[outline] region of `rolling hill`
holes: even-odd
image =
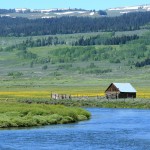
[[[66,93],[75,95],[79,94],[86,95],[96,95],[98,94],[103,95],[106,87],[112,82],[128,82],[132,83],[138,92],[138,97],[149,97],[150,73],[150,69],[149,64],[144,64],[146,65],[140,67],[136,66],[137,61],[139,63],[143,62],[147,59],[149,59],[150,53],[150,49],[149,40],[150,35],[146,30],[144,34],[138,34],[141,38],[131,41],[127,42],[126,44],[110,45],[106,45],[72,46],[71,41],[77,40],[81,37],[87,38],[90,37],[95,37],[98,33],[80,34],[60,35],[54,36],[54,41],[57,36],[58,41],[63,39],[66,44],[55,44],[44,46],[36,46],[26,45],[26,48],[22,47],[18,47],[19,45],[30,39],[30,37],[26,37],[22,38],[22,42],[19,37],[14,39],[11,37],[4,37],[0,39],[3,41],[9,43],[13,45],[13,40],[18,41],[15,47],[13,46],[8,49],[8,45],[0,51],[0,88],[1,92],[0,93],[1,97],[7,97],[6,94],[10,97],[15,97],[12,95],[19,97],[27,95],[38,96],[44,95],[48,97],[50,92]],[[42,38],[47,39],[48,36],[39,36],[37,37],[32,37],[34,42]],[[103,37],[108,37],[112,36],[111,33],[99,33]],[[122,36],[127,32],[116,32],[114,36]],[[139,33],[139,31],[135,31],[134,34]]]
[[[0,9],[0,16],[3,17],[9,17],[14,18],[19,17],[23,17],[31,19],[42,18],[51,18],[69,16],[86,17],[98,17],[109,16],[107,17],[114,16],[118,16],[124,14],[136,12],[145,12],[150,11],[150,5],[148,4],[145,5],[133,6],[120,7],[116,8],[111,8],[104,10],[89,10],[74,8],[59,8],[41,9],[36,9],[20,8],[8,9],[10,10],[4,9]]]

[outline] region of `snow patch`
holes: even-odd
[[[123,12],[119,12],[122,14],[126,14],[131,12],[129,11],[125,11]]]
[[[136,10],[140,8],[140,6],[134,6],[130,7],[124,7],[124,10]]]
[[[150,8],[148,8],[147,11],[150,11]]]
[[[91,11],[90,16],[92,16],[96,13],[92,12]]]
[[[135,10],[139,9],[139,6],[136,6],[132,7],[125,7],[113,8],[107,9],[111,11],[113,10],[117,11],[124,10]]]
[[[67,12],[57,13],[54,14],[58,15],[64,15],[73,14],[74,12],[69,11],[71,12]]]
[[[126,11],[131,10],[140,10],[138,9],[149,10],[150,9],[150,5],[142,5],[140,6],[129,6],[125,7],[111,8],[107,10],[111,11],[115,11],[128,10]]]
[[[86,13],[86,11],[75,11],[80,14]]]
[[[24,8],[17,8],[14,10],[18,13],[20,12],[24,12],[30,9]]]
[[[58,10],[56,9],[46,9],[42,10],[38,10],[39,12],[43,13],[47,13]]]

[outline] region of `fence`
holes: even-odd
[[[51,98],[54,99],[116,99],[116,97],[112,98],[105,98],[107,97],[103,94],[97,94],[93,95],[91,94],[87,95],[77,94],[72,95],[70,94],[65,94],[51,93]],[[140,98],[150,99],[150,94],[149,93],[147,94],[141,94],[141,95],[139,94],[138,93],[136,98]],[[127,98],[122,98],[125,99],[135,99],[135,98],[129,97]]]

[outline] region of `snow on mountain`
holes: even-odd
[[[57,15],[64,15],[73,14],[75,12],[69,11],[71,12],[66,12],[54,13]]]
[[[23,12],[30,10],[31,9],[23,8],[17,8],[15,9],[16,13]]]
[[[87,12],[85,11],[67,11],[65,12],[58,12],[54,14],[59,15],[64,15],[77,14],[83,14]],[[93,13],[93,15],[94,15],[94,14]]]
[[[92,12],[91,11],[90,16],[92,16],[96,13]]]
[[[119,13],[123,14],[126,14],[132,12],[130,11],[124,11]]]
[[[129,6],[125,7],[111,8],[107,10],[110,11],[124,11],[120,13],[126,13],[124,12],[128,13],[126,12],[130,11],[128,12],[133,11],[131,12],[140,10],[149,11],[150,9],[150,5],[141,5],[137,6]]]
[[[27,13],[28,15],[29,18],[48,18],[58,17],[65,16],[87,16],[91,17],[96,16],[94,17],[103,16],[98,14],[100,13],[97,11],[87,10],[83,9],[71,8],[59,8],[41,9],[36,9],[20,8],[16,8],[15,10],[16,14],[15,15],[11,14],[10,13],[10,17],[16,17],[19,13],[19,16],[26,17],[27,15],[23,15]],[[146,11],[150,11],[150,5],[139,5],[135,6],[129,6],[123,7],[111,8],[103,11],[106,11],[108,16],[117,16],[123,14],[125,14],[133,12],[138,12],[142,11],[142,12]],[[5,15],[1,15],[0,17],[2,17]]]
[[[135,7],[131,6],[133,7],[125,7],[113,8],[107,9],[110,11],[115,11],[128,10],[135,10],[139,9],[139,6],[133,6]]]
[[[83,14],[87,12],[89,10],[80,10],[76,9],[64,8],[59,8],[45,9],[33,9],[21,8],[17,8],[15,9],[16,13],[20,13],[24,12],[22,13],[28,12],[35,13],[33,12],[40,13],[47,15],[50,13],[54,13],[56,15],[64,15],[79,14]]]

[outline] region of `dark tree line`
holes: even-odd
[[[129,36],[124,36],[126,35],[119,37],[113,37],[109,38],[98,35],[96,36],[85,39],[83,38],[85,37],[81,37],[79,40],[75,42],[75,46],[80,45],[80,46],[95,45],[103,45],[101,44],[106,45],[114,45],[125,44],[129,41],[136,40],[134,39],[139,39],[139,36],[135,35]]]
[[[104,17],[100,18],[80,17],[62,17],[58,18],[42,19],[36,19],[32,20],[25,18],[16,18],[4,17],[0,17],[0,36],[23,36],[44,35],[50,35],[61,34],[82,33],[90,32],[105,31],[118,31],[135,30],[139,29],[141,25],[142,26],[150,22],[150,12],[140,12],[136,13],[133,13],[125,14],[121,16],[117,17]]]
[[[50,36],[49,37],[45,38],[47,37],[43,38],[39,39],[41,38],[39,38],[35,40],[34,40],[31,38],[30,38],[25,41],[24,41],[18,45],[22,45],[26,47],[38,47],[51,45],[66,44],[64,40],[59,40],[58,37],[54,37]]]
[[[100,15],[105,15],[103,16],[107,15],[107,12],[102,10],[99,10],[98,13]]]
[[[71,43],[69,44],[72,46],[84,46],[101,45],[115,45],[124,44],[128,41],[131,41],[139,38],[140,37],[136,35],[128,36],[114,37],[108,36],[104,36],[99,35],[92,37],[88,38],[84,37],[84,36],[78,39],[78,40]],[[26,53],[27,48],[32,47],[40,47],[54,45],[62,45],[66,44],[66,41],[58,38],[59,37],[55,37],[49,36],[47,37],[35,39],[29,38],[22,42],[21,43],[6,47],[7,48],[1,48],[0,51],[11,51],[15,49],[24,51],[21,53],[19,53],[19,55],[23,55],[28,57],[29,56],[34,57],[29,54]],[[117,60],[112,60],[115,61]]]
[[[113,37],[109,37],[98,35],[93,37],[87,38],[84,39],[84,37],[78,38],[80,39],[76,41],[71,44],[73,46],[80,46],[97,45],[115,45],[124,44],[128,41],[131,41],[139,38],[139,36],[135,35],[129,36]],[[26,50],[29,47],[39,47],[53,45],[62,45],[66,44],[66,41],[61,39],[61,41],[58,37],[54,37],[50,36],[49,37],[41,38],[41,39],[39,38],[35,40],[31,38],[26,39],[26,40],[19,44],[14,45],[7,47],[4,49],[1,48],[0,51],[4,51],[2,50],[8,51],[12,51],[14,49],[22,50]]]
[[[140,36],[134,35],[130,36],[125,36],[117,37],[113,37],[109,39],[106,40],[104,44],[107,45],[114,45],[125,44],[129,41],[135,40],[140,38],[138,37]]]
[[[28,47],[39,47],[52,45],[56,45],[60,44],[59,45],[61,44],[62,45],[67,43],[63,40],[59,40],[58,37],[54,37],[50,36],[46,38],[41,38],[41,39],[39,38],[35,40],[31,38],[29,38],[22,42],[18,44],[6,47],[7,48],[1,48],[0,51],[11,51],[15,49],[19,50],[23,50],[23,51],[27,50]]]
[[[143,67],[147,65],[150,65],[150,58],[149,58],[145,59],[145,60],[141,62],[138,62],[134,65],[137,67]]]

